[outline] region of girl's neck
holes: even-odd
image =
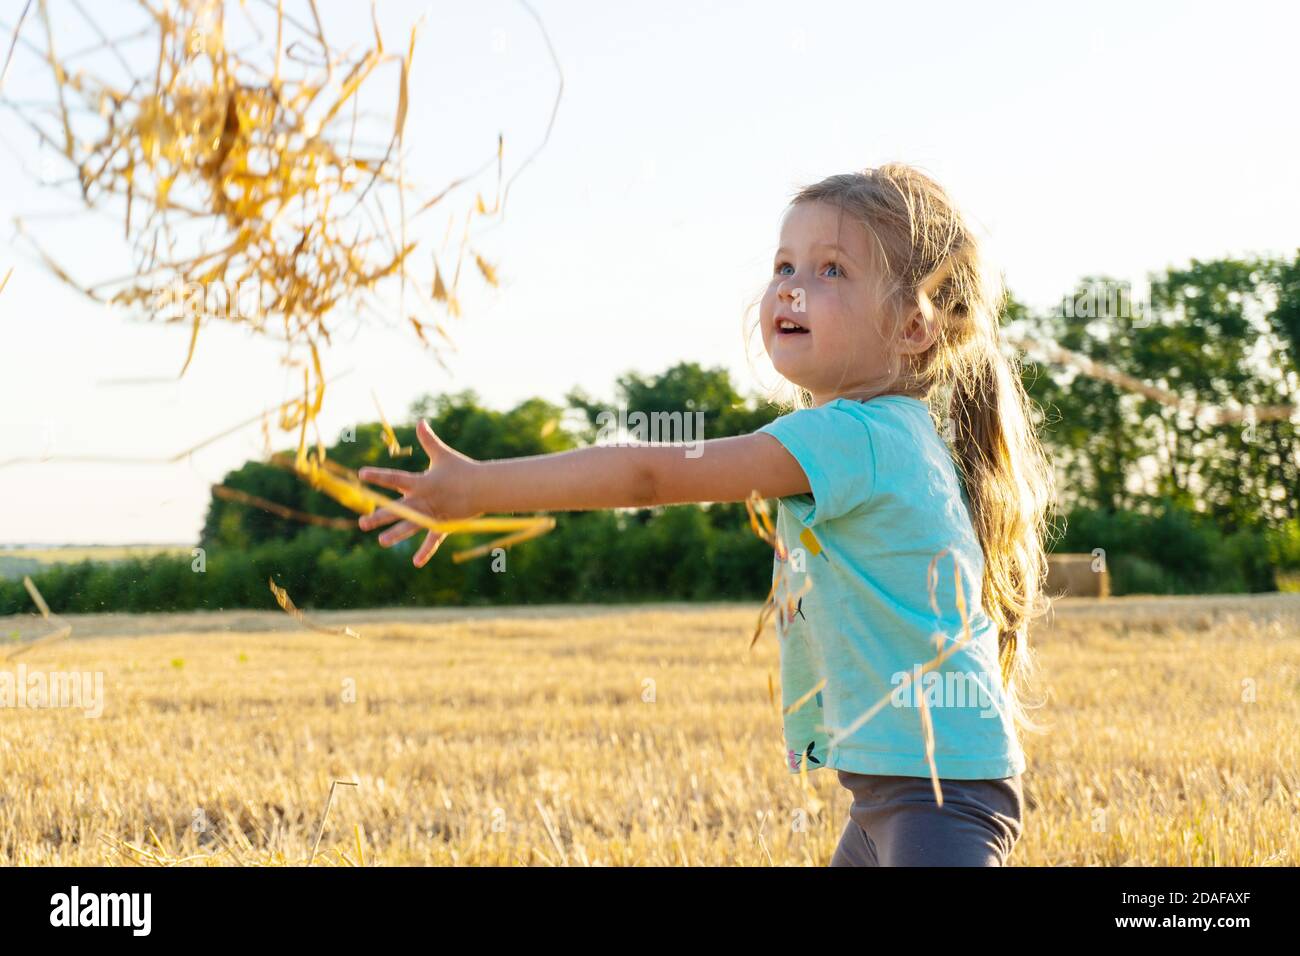
[[[865,402],[874,398],[891,396],[911,398],[925,403],[925,396],[916,391],[900,390],[887,390],[870,394],[856,393],[849,393],[828,396],[822,401],[814,403],[816,407],[826,404],[839,398],[856,402]]]

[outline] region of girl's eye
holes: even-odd
[[[843,274],[841,268],[837,263],[828,263],[829,268],[835,269],[835,277],[842,277]],[[779,263],[775,270],[777,274],[781,274],[782,270],[788,267],[792,268],[789,263]]]

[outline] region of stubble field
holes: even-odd
[[[355,628],[360,639],[304,629],[279,611],[208,614],[67,616],[74,636],[0,661],[0,673],[102,673],[102,714],[68,707],[0,706],[0,864],[633,865],[826,866],[847,817],[849,798],[830,770],[810,773],[811,795],[785,770],[779,715],[769,695],[768,678],[780,679],[771,624],[751,655],[748,646],[759,604],[735,604],[337,612],[310,615],[320,625]],[[1239,597],[1065,599],[1035,633],[1044,705],[1033,712],[1049,733],[1025,736],[1027,819],[1011,865],[1297,865],[1300,853],[1300,594]],[[32,616],[0,620],[0,633],[34,637],[46,626]]]

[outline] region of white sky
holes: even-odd
[[[452,326],[458,349],[449,378],[408,331],[363,325],[323,355],[327,375],[353,370],[328,390],[321,422],[328,443],[347,422],[373,420],[372,387],[393,419],[422,393],[475,388],[488,406],[503,409],[534,395],[558,402],[573,385],[610,401],[615,377],[632,369],[652,375],[682,360],[728,367],[742,392],[754,392],[772,371],[758,354],[751,371],[741,334],[744,305],[767,281],[782,208],[795,187],[830,174],[899,159],[934,174],[983,228],[1016,297],[1045,309],[1088,273],[1133,279],[1196,258],[1295,251],[1300,242],[1300,142],[1294,99],[1300,88],[1300,7],[1278,3],[1097,3],[1084,9],[1054,4],[689,3],[682,0],[637,4],[535,1],[564,70],[565,92],[550,142],[511,188],[506,219],[474,242],[500,269],[502,288],[487,290],[471,268],[461,279],[467,314]],[[0,232],[0,273],[16,267],[0,302],[0,459],[49,454],[166,457],[292,396],[278,346],[237,328],[206,326],[187,376],[172,385],[102,385],[100,380],[175,375],[184,359],[189,330],[117,319],[54,279],[12,229],[13,217],[70,205],[36,184],[39,156],[11,111],[0,112]],[[492,156],[498,130],[505,135],[507,176],[541,140],[554,96],[555,75],[536,23],[515,0],[431,4],[390,0],[379,5],[389,47],[401,48],[410,23],[428,8],[413,67],[407,168],[437,189]],[[175,465],[30,464],[0,468],[0,543],[193,542],[201,527],[211,483],[260,453],[260,429],[253,425]],[[84,213],[68,220],[32,220],[31,232],[80,279],[108,279],[124,255],[120,217]],[[368,3],[322,0],[322,17],[331,40],[369,39]],[[50,88],[30,52],[19,51],[5,89],[8,97],[44,96]],[[75,14],[63,0],[50,6],[75,35]],[[12,26],[21,2],[0,0],[0,17]],[[446,219],[427,224],[424,236],[440,244]],[[494,169],[477,184],[491,202]],[[23,36],[42,37],[34,15]]]

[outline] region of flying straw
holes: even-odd
[[[318,625],[311,621],[296,607],[285,589],[276,585],[273,579],[268,579],[270,589],[280,607],[287,613],[300,623],[309,628],[323,633],[360,638],[360,634],[349,627],[337,628],[330,628]]]
[[[24,576],[23,583],[34,603],[40,612],[43,619],[58,624],[57,629],[31,641],[22,644],[5,655],[5,660],[11,660],[30,650],[34,647],[54,642],[67,637],[72,633],[72,626],[63,622],[56,616],[52,614],[45,600],[35,584],[29,576]]]
[[[31,49],[53,78],[54,101],[13,108],[38,139],[69,163],[86,207],[120,209],[136,267],[129,276],[93,283],[81,283],[18,224],[19,231],[55,276],[97,302],[144,310],[151,319],[183,324],[189,332],[180,377],[192,366],[206,324],[221,320],[285,342],[290,352],[310,352],[310,366],[304,368],[303,397],[280,405],[280,429],[299,432],[294,471],[304,482],[362,513],[389,502],[329,466],[317,424],[326,390],[319,349],[329,345],[335,315],[383,313],[380,291],[397,286],[403,316],[443,368],[447,367],[426,327],[450,344],[445,326],[429,316],[437,309],[460,315],[457,287],[473,218],[503,215],[503,135],[495,143],[498,200],[490,211],[478,193],[466,215],[455,271],[448,285],[434,256],[427,257],[434,272],[409,315],[405,299],[421,238],[407,237],[410,224],[479,173],[459,178],[428,200],[413,195],[403,171],[417,28],[402,52],[387,51],[372,2],[373,40],[340,49],[329,44],[314,0],[304,0],[310,19],[295,17],[283,0],[261,0],[259,15],[274,18],[274,47],[239,43],[225,12],[237,8],[264,39],[252,11],[216,0],[175,0],[160,12],[149,0],[137,0],[142,29],[114,39],[78,4],[73,6],[128,75],[126,82],[70,66],[55,48],[59,27],[45,1],[38,4],[45,44],[21,37],[21,18],[9,48]],[[357,105],[383,74],[395,70],[395,110],[381,153],[366,142],[383,124]],[[554,518],[459,522],[454,531],[507,530],[517,532],[493,544],[505,548],[554,528]],[[41,460],[167,463],[185,456],[203,445],[166,459],[65,456]],[[155,38],[156,60],[146,61],[125,44],[142,36]],[[474,260],[487,286],[498,286],[497,266],[475,251]],[[390,454],[408,453],[379,409]],[[306,448],[309,425],[316,433],[315,457]],[[482,548],[456,554],[457,562],[483,552]]]
[[[1296,419],[1300,409],[1293,405],[1247,406],[1232,408],[1204,404],[1185,398],[1170,390],[1145,383],[1133,376],[1097,362],[1087,356],[1065,348],[1050,340],[1036,340],[1023,335],[1004,333],[1008,341],[1025,349],[1026,353],[1039,355],[1049,362],[1073,368],[1089,377],[1112,384],[1166,406],[1186,413],[1196,419],[1210,425],[1217,425],[1245,421],[1286,421]]]
[[[555,518],[548,516],[525,518],[489,517],[441,521],[367,487],[355,472],[333,461],[314,458],[308,453],[300,460],[291,460],[284,454],[273,455],[272,463],[297,473],[313,487],[359,514],[365,515],[381,508],[431,531],[446,535],[503,532],[518,532],[483,545],[453,554],[453,562],[460,563],[499,547],[507,547],[539,536],[555,527]]]

